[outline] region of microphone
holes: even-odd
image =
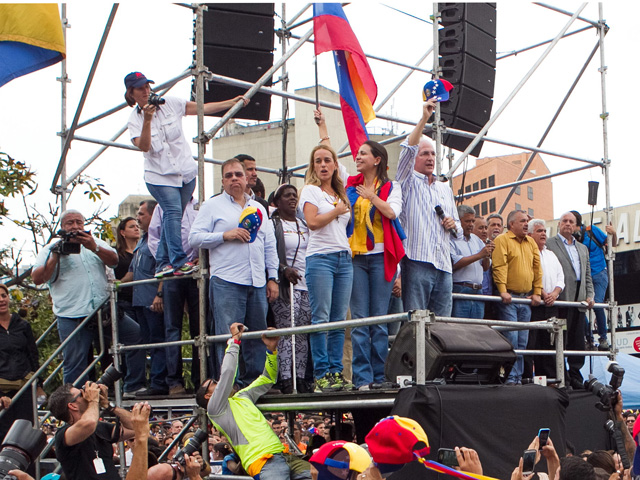
[[[434,209],[436,213],[441,220],[445,220],[445,215],[443,210],[440,205],[436,205]],[[457,238],[457,232],[455,228],[451,228],[447,230],[449,231],[449,233],[455,238]]]

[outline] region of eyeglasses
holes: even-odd
[[[230,179],[234,177],[239,178],[244,177],[244,172],[236,171],[234,172],[228,172],[224,174],[224,178],[226,179]]]
[[[83,390],[79,390],[81,391],[76,395],[73,398],[69,403],[75,403],[78,398],[82,396]]]

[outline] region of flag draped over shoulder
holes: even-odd
[[[57,63],[65,58],[65,47],[61,21],[57,4],[0,4],[0,87],[16,78]]]
[[[359,148],[368,138],[365,125],[376,117],[372,106],[377,96],[377,86],[365,55],[339,3],[314,3],[314,42],[316,55],[333,50],[339,86],[341,107],[346,130],[352,154],[355,157]]]

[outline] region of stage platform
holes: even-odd
[[[586,449],[610,449],[612,445],[604,428],[608,416],[594,407],[599,398],[585,390],[573,391],[530,384],[519,386],[493,385],[427,385],[395,390],[348,391],[320,394],[268,395],[261,397],[258,407],[264,412],[333,412],[338,419],[344,412],[352,412],[355,424],[357,437],[360,443],[378,420],[392,414],[413,418],[423,426],[429,438],[433,459],[440,447],[468,446],[477,450],[483,463],[486,475],[498,478],[509,478],[520,457],[540,428],[547,427],[551,429],[551,438],[560,455],[565,455],[567,440],[574,445],[578,453]],[[155,409],[193,410],[195,403],[193,396],[158,400],[149,399]],[[437,478],[419,464],[407,467],[390,478]],[[128,401],[124,405],[131,405],[136,402]],[[546,468],[542,460],[541,467]]]

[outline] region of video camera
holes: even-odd
[[[625,371],[618,363],[613,361],[608,363],[607,371],[612,374],[609,385],[601,384],[593,375],[589,375],[589,380],[585,384],[585,389],[595,394],[601,400],[594,406],[602,411],[610,411],[612,407],[616,404],[618,397],[617,393],[622,383]]]
[[[19,470],[25,473],[29,466],[40,454],[44,448],[47,442],[46,435],[40,430],[34,429],[30,420],[18,419],[13,424],[9,430],[2,443],[2,450],[0,450],[0,478],[3,480],[18,480],[15,476],[7,474],[12,470]]]
[[[160,105],[164,105],[166,101],[164,98],[159,95],[155,93],[151,92],[147,102],[148,102],[149,105],[153,105],[157,107]]]
[[[58,253],[61,255],[79,254],[81,250],[81,243],[71,242],[71,240],[78,235],[78,232],[72,231],[73,232],[68,232],[62,229],[57,232],[56,236],[62,239],[51,248],[51,252]],[[91,232],[84,232],[89,234]]]
[[[203,442],[207,441],[208,437],[207,430],[199,429],[195,432],[194,436],[189,439],[186,445],[177,452],[172,459],[172,463],[178,463],[184,467],[186,466],[184,455],[192,455],[195,451],[200,451],[202,446]]]

